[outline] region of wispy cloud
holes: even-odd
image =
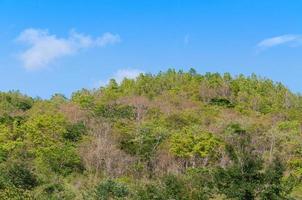
[[[144,73],[144,71],[137,69],[120,69],[112,75],[110,79],[104,80],[98,81],[95,85],[95,87],[104,86],[108,84],[110,80],[111,79],[115,79],[119,85],[125,78],[130,79],[134,79],[138,77],[141,73]]]
[[[265,39],[261,41],[257,44],[257,47],[262,50],[270,48],[281,45],[297,46],[302,45],[302,35],[286,34],[287,35],[283,35],[270,38]]]
[[[119,35],[110,33],[105,33],[98,37],[94,38],[88,35],[71,31],[70,32],[67,38],[60,38],[53,34],[50,34],[47,30],[37,29],[30,28],[22,31],[15,41],[28,45],[28,48],[19,55],[19,57],[23,64],[26,69],[31,70],[40,69],[45,67],[49,64],[56,60],[65,56],[73,55],[83,49],[95,47],[103,47],[114,44],[119,43],[121,40]]]
[[[99,46],[103,47],[107,45],[118,43],[121,41],[121,40],[119,35],[114,35],[110,33],[106,33],[104,34],[103,35],[103,36],[97,38],[96,40],[96,44]]]
[[[145,73],[141,70],[135,69],[121,69],[117,71],[113,77],[118,83],[121,83],[122,82],[124,78],[133,79],[134,79],[140,75],[141,73]]]

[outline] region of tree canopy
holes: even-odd
[[[0,199],[93,199],[190,200],[215,200],[229,199],[248,200],[261,199],[265,200],[302,199],[302,97],[298,94],[293,93],[284,85],[253,74],[250,76],[213,73],[199,74],[193,68],[187,72],[171,69],[157,74],[141,74],[135,79],[124,79],[120,84],[112,79],[108,85],[92,90],[83,89],[73,93],[70,99],[61,94],[54,94],[52,98],[45,100],[24,95],[17,91],[0,92]]]

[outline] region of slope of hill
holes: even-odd
[[[94,90],[82,90],[75,92],[69,100],[62,95],[56,94],[49,100],[35,99],[16,92],[0,93],[0,199],[139,199],[143,200],[194,199],[301,199],[302,157],[302,98],[279,83],[253,75],[246,77],[242,75],[233,77],[229,74],[206,73],[200,76],[193,68],[188,72],[171,70],[155,74],[142,74],[135,80],[125,79],[120,85],[113,80],[105,87]]]

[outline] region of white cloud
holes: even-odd
[[[257,44],[257,47],[261,49],[265,49],[281,45],[287,44],[291,46],[293,46],[302,45],[302,35],[298,35],[288,34],[287,35],[283,35],[270,38],[262,40],[262,41]]]
[[[122,82],[124,78],[133,79],[135,79],[137,77],[142,73],[144,73],[143,71],[136,69],[121,69],[117,71],[113,77],[118,83],[121,83]]]
[[[125,78],[130,79],[134,79],[138,77],[141,73],[144,73],[144,71],[137,69],[121,69],[114,73],[112,77],[104,81],[105,80],[98,81],[95,85],[96,87],[103,86],[107,85],[109,83],[110,79],[115,79],[119,85]]]
[[[78,52],[83,49],[95,47],[104,47],[108,45],[115,44],[121,41],[120,37],[121,36],[109,33],[106,33],[96,38],[95,39],[88,35],[81,34],[74,31],[70,31],[69,36],[65,38],[60,38],[55,35],[51,34],[46,30],[36,29],[27,29],[22,31],[16,40],[21,43],[27,44],[29,47],[23,52],[18,56],[23,63],[26,69],[33,70],[43,68],[52,62],[62,57],[72,55]]]
[[[103,34],[100,38],[99,36],[96,40],[97,45],[101,46],[101,47],[111,44],[119,43],[121,40],[119,35],[114,35],[110,33],[107,33]]]

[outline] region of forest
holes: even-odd
[[[73,93],[70,98],[60,94],[55,94],[49,99],[28,96],[18,91],[0,92],[0,199],[16,199],[59,200],[63,199],[92,200],[132,199],[137,200],[222,200],[226,199],[243,200],[271,200],[302,199],[302,96],[291,91],[283,84],[253,74],[249,76],[213,73],[198,74],[193,68],[187,71],[170,69],[156,74],[142,73],[135,79],[125,79],[120,83],[113,79],[105,86],[95,89],[82,89]]]

